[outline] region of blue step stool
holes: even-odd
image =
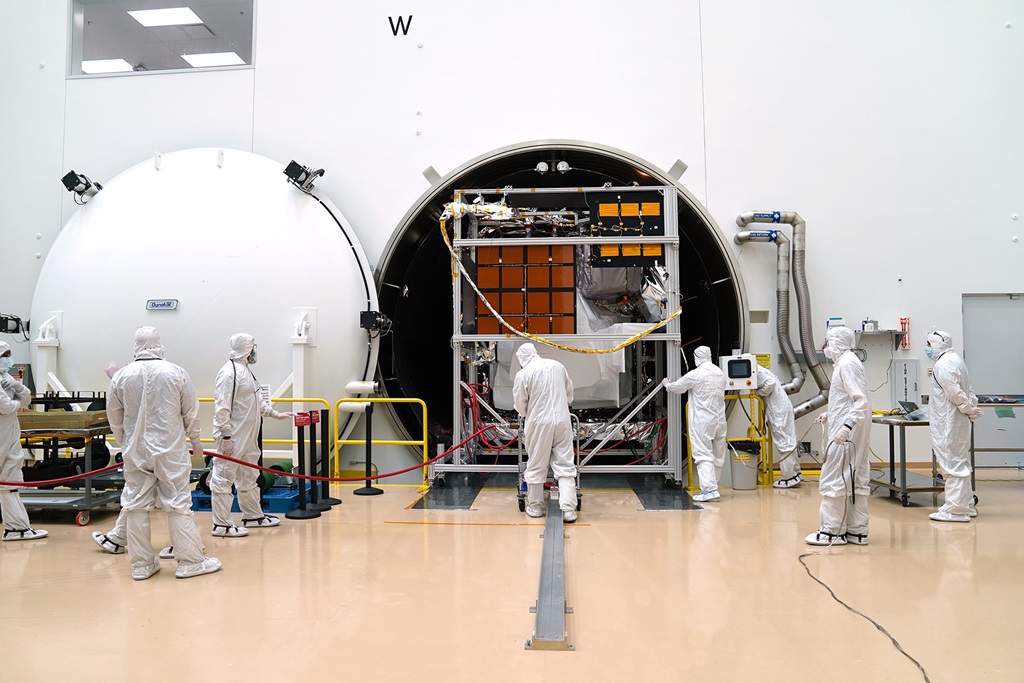
[[[263,493],[263,511],[273,513],[285,513],[298,508],[299,489],[295,487],[272,487]],[[192,491],[192,510],[200,512],[211,512],[211,495],[197,489]],[[237,496],[233,496],[232,512],[241,512],[237,500]],[[309,500],[310,490],[310,484],[306,483],[307,501]]]

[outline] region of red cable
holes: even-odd
[[[482,422],[479,417],[480,413],[479,406],[478,393],[475,387],[479,387],[490,393],[491,389],[485,385],[477,383],[467,383],[470,393],[470,398],[469,405],[471,412],[472,428],[477,429]],[[518,439],[518,435],[500,447],[481,436],[480,439],[484,445],[495,452],[495,459],[494,464],[497,464],[499,458],[502,451],[508,449]],[[465,397],[463,399],[464,406],[467,403]],[[466,393],[465,387],[462,394]]]
[[[597,452],[601,453],[608,451],[622,444],[636,436],[650,429],[655,426],[665,422],[668,418],[662,418],[630,434],[626,435],[623,439],[616,443],[606,447]]]
[[[659,430],[660,438],[659,442],[645,454],[642,458],[626,464],[626,466],[637,464],[648,458],[656,451],[661,448],[664,443],[667,433],[667,429],[663,424]],[[659,420],[660,423],[665,420]]]

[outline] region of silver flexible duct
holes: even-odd
[[[791,373],[791,381],[782,385],[787,394],[797,393],[802,387],[805,380],[805,374],[798,360],[790,338],[789,317],[790,240],[780,231],[772,230],[770,231],[743,231],[734,235],[734,242],[740,245],[750,242],[775,242],[777,246],[777,333],[783,358]]]
[[[800,337],[802,350],[808,370],[820,390],[819,394],[795,406],[796,418],[804,415],[826,404],[830,383],[823,370],[817,357],[817,348],[813,339],[809,292],[807,285],[805,269],[806,243],[806,224],[796,212],[751,212],[743,212],[736,220],[738,226],[745,227],[751,223],[786,223],[793,226],[792,257],[792,271],[798,304]]]

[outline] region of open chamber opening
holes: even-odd
[[[378,375],[385,396],[421,398],[428,406],[427,430],[433,443],[449,446],[487,425],[496,427],[444,462],[440,467],[486,471],[516,467],[516,417],[510,392],[517,364],[513,350],[528,340],[512,333],[507,326],[580,350],[608,349],[663,322],[659,328],[615,353],[573,353],[534,342],[541,354],[565,363],[577,389],[572,411],[578,419],[581,454],[603,443],[587,464],[592,469],[643,467],[679,478],[681,458],[678,396],[648,396],[665,375],[676,376],[692,365],[692,349],[707,344],[717,356],[744,345],[747,320],[743,286],[726,239],[701,204],[665,172],[622,151],[575,141],[542,141],[505,147],[462,165],[429,190],[406,214],[383,254],[377,271],[380,309],[392,321],[391,332],[381,338]],[[422,437],[422,413],[414,404],[389,404],[396,422],[409,440]],[[454,251],[465,271],[452,264]],[[441,236],[443,218],[449,240]]]

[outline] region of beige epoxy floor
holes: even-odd
[[[35,523],[51,532],[46,540],[0,544],[0,636],[4,641],[1,681],[296,681],[303,680],[402,681],[739,681],[921,681],[923,676],[874,626],[843,608],[806,575],[796,556],[812,550],[801,539],[816,528],[818,497],[814,481],[795,490],[723,491],[722,501],[698,512],[645,512],[629,490],[585,490],[580,523],[569,528],[565,544],[567,595],[574,612],[566,618],[575,652],[527,651],[539,578],[543,526],[519,514],[513,490],[483,490],[471,511],[407,510],[420,494],[413,487],[385,487],[386,495],[365,499],[338,488],[343,505],[315,521],[292,521],[233,540],[209,537],[209,513],[196,513],[209,554],[221,558],[225,569],[214,575],[176,581],[170,560],[150,581],[133,582],[126,557],[105,554],[90,541],[89,532],[109,529],[117,513],[95,512],[89,526],[79,529],[68,516]],[[932,681],[1024,681],[1024,483],[1017,472],[999,470],[982,474],[978,487],[980,517],[963,526],[928,521],[929,506],[903,508],[895,499],[872,497],[870,546],[835,548],[805,561],[842,599],[881,623],[926,669]],[[156,547],[168,537],[160,512],[153,515]]]

